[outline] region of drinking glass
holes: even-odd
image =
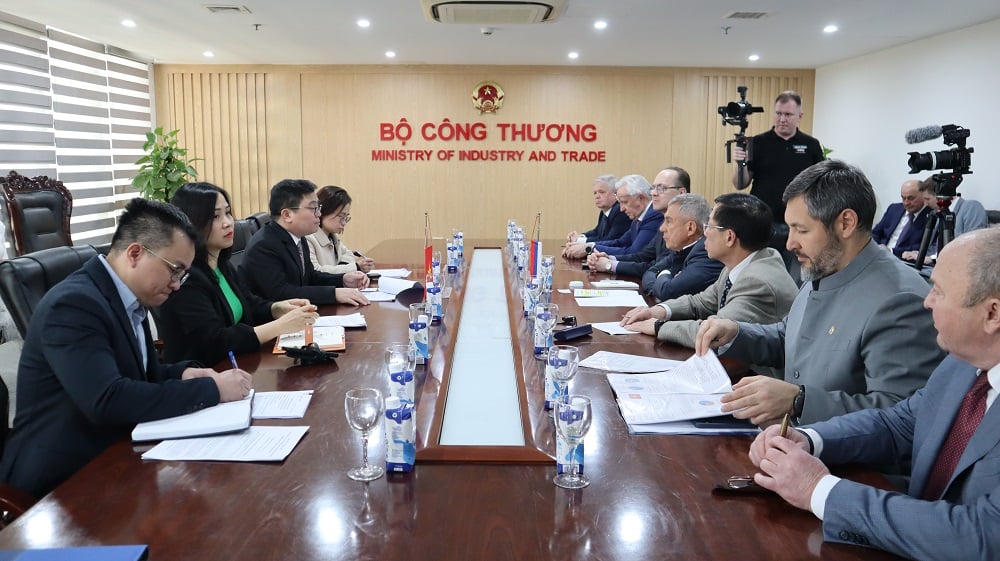
[[[568,345],[555,345],[549,348],[547,359],[547,372],[551,372],[553,387],[549,400],[554,404],[562,401],[568,393],[568,385],[575,375],[579,362],[579,352],[577,347]]]
[[[555,262],[555,257],[552,255],[543,255],[541,260],[540,275],[542,278],[542,287],[543,293],[551,293],[553,289],[553,278]]]
[[[347,474],[350,479],[361,481],[370,481],[384,476],[384,469],[379,466],[368,464],[368,437],[372,430],[378,426],[384,412],[384,403],[382,395],[377,389],[370,388],[350,389],[345,396],[345,413],[350,426],[362,434],[363,444],[363,466],[349,470]]]
[[[558,320],[559,309],[558,305],[550,303],[539,303],[535,305],[534,314],[535,323],[534,327],[535,331],[534,336],[534,354],[535,358],[543,360],[547,358],[548,350],[551,344],[552,331]]]
[[[588,486],[590,482],[583,474],[578,474],[575,451],[589,430],[592,422],[592,413],[591,400],[587,396],[575,395],[570,395],[556,403],[554,410],[556,414],[556,428],[559,434],[569,445],[571,451],[569,469],[568,473],[557,474],[553,479],[554,484],[560,487],[571,489],[578,489]]]
[[[441,263],[442,255],[441,251],[433,251],[431,260],[432,260],[431,266],[432,264],[433,275],[439,275],[441,272]]]

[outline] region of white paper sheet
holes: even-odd
[[[579,366],[608,371],[628,373],[639,373],[660,372],[668,370],[680,365],[683,361],[656,358],[605,351],[600,351],[580,361]]]
[[[256,393],[252,408],[252,419],[289,419],[302,418],[311,400],[313,390],[304,390],[302,391],[281,391]]]
[[[237,434],[164,441],[142,455],[142,460],[204,461],[283,461],[291,452],[308,430],[308,426],[291,427],[281,426],[253,426]]]
[[[370,302],[391,302],[395,300],[395,295],[382,292],[374,288],[360,290]]]
[[[314,326],[313,331],[313,342],[322,347],[337,347],[344,344],[345,336],[344,328],[341,326],[334,325],[332,326]],[[280,335],[278,339],[278,347],[300,347],[306,344],[305,339],[305,330],[298,332]]]
[[[408,277],[411,273],[411,271],[405,268],[400,268],[396,269],[375,269],[371,270],[369,274],[378,274],[382,277],[395,278],[404,278]]]
[[[215,405],[192,413],[138,424],[132,432],[132,441],[145,441],[215,434],[241,430],[250,426],[251,404],[255,393],[252,389],[250,393],[245,399]]]
[[[592,327],[599,330],[612,335],[618,335],[637,334],[637,332],[629,330],[619,325],[619,322],[599,322],[597,323],[591,323]]]
[[[380,278],[378,282],[378,290],[383,293],[395,295],[402,291],[413,287],[419,284],[415,281],[388,277]]]
[[[625,289],[638,290],[640,287],[636,282],[614,279],[607,279],[603,280],[591,282],[591,286],[597,289]]]
[[[366,320],[363,314],[357,312],[353,314],[347,315],[319,316],[314,323],[314,327],[321,327],[334,326],[338,325],[344,327],[367,327]]]
[[[646,434],[669,435],[751,435],[759,433],[760,429],[755,427],[741,428],[709,428],[699,427],[692,421],[678,421],[674,422],[628,425],[628,430],[630,434],[642,435]]]
[[[580,307],[629,307],[646,306],[645,300],[636,291],[628,290],[598,290],[578,289],[574,291],[575,300]]]

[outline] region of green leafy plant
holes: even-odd
[[[179,131],[175,130],[164,133],[162,127],[158,127],[154,130],[146,133],[146,142],[142,145],[146,155],[135,162],[141,166],[132,183],[145,198],[168,202],[173,192],[185,183],[197,177],[197,172],[191,164],[199,159],[187,159],[187,149],[178,147],[176,137]]]
[[[833,152],[834,150],[825,146],[822,146],[823,155],[824,159],[829,159],[829,154]]]

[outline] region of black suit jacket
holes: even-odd
[[[685,294],[697,294],[715,282],[724,267],[722,263],[709,257],[705,248],[705,240],[704,236],[687,249],[673,253],[651,267],[644,273],[642,285],[644,290],[659,302],[678,297]],[[671,273],[659,274],[667,269]]]
[[[247,246],[239,272],[244,283],[257,295],[265,299],[276,301],[294,298],[305,298],[316,304],[336,304],[335,291],[330,287],[343,287],[343,274],[332,274],[316,271],[311,263],[309,246],[303,238],[299,241],[304,257],[305,269],[303,273],[298,251],[289,233],[275,222],[271,221],[254,234]]]
[[[654,237],[642,250],[638,252],[617,257],[618,263],[615,269],[616,274],[637,277],[641,278],[647,269],[668,257],[674,251],[666,248],[663,236],[659,235]]]
[[[215,275],[205,262],[197,262],[190,270],[190,277],[159,309],[157,320],[159,334],[164,344],[164,359],[168,361],[185,360],[195,360],[206,366],[212,366],[224,359],[229,351],[239,354],[259,351],[260,344],[253,327],[272,320],[271,303],[255,295],[242,285],[234,267],[227,261],[219,268],[243,306],[243,314],[239,322],[235,322],[232,312]]]
[[[39,498],[46,494],[117,440],[127,438],[137,423],[185,414],[220,402],[216,383],[210,377],[181,381],[181,376],[188,363],[159,364],[147,325],[145,331],[148,368],[143,368],[138,343],[114,283],[98,257],[94,257],[79,270],[51,289],[40,302],[32,317],[23,347],[18,371],[17,414],[0,463],[0,479]]]
[[[599,212],[598,221],[597,225],[592,229],[581,234],[587,237],[588,242],[611,240],[617,239],[626,233],[631,225],[631,221],[625,213],[621,211],[619,203],[616,201],[609,211],[607,217],[603,212]]]

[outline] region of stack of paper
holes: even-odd
[[[396,269],[374,269],[369,272],[370,275],[379,275],[384,278],[407,278],[411,273],[411,271],[405,268],[400,268]]]
[[[308,430],[309,426],[252,426],[247,430],[235,435],[229,435],[164,441],[142,455],[143,460],[234,461],[283,461],[291,452]]]
[[[575,289],[574,296],[577,304],[582,307],[630,307],[645,306],[646,302],[638,292],[630,290],[609,290]]]
[[[714,353],[710,352],[702,356],[694,355],[686,361],[668,371],[642,375],[630,374],[608,374],[608,380],[616,395],[621,414],[633,433],[690,434],[748,433],[748,429],[708,428],[698,428],[690,421],[723,415],[720,398],[732,390],[728,376]]]
[[[144,441],[210,435],[243,430],[250,426],[251,414],[251,404],[254,393],[252,390],[247,398],[237,401],[223,403],[188,414],[160,420],[140,423],[132,431],[132,441]]]
[[[280,335],[277,339],[273,350],[273,354],[282,354],[286,351],[282,347],[301,347],[311,342],[316,344],[322,349],[328,351],[337,351],[346,349],[344,326],[338,325],[319,326],[315,324],[312,328],[312,341],[307,341],[306,330]]]
[[[357,312],[353,314],[347,315],[321,316],[315,320],[314,327],[340,326],[345,327],[367,327],[366,320],[363,314]]]
[[[641,287],[637,283],[629,281],[613,279],[607,279],[605,280],[595,281],[591,282],[592,286],[598,289],[626,289],[637,290]]]
[[[683,363],[682,361],[663,359],[605,351],[600,351],[581,361],[578,366],[614,372],[635,373],[661,372],[675,367]]]
[[[304,390],[302,391],[288,391],[262,392],[256,393],[253,400],[252,413],[252,419],[285,419],[302,418],[311,400],[313,390]]]

